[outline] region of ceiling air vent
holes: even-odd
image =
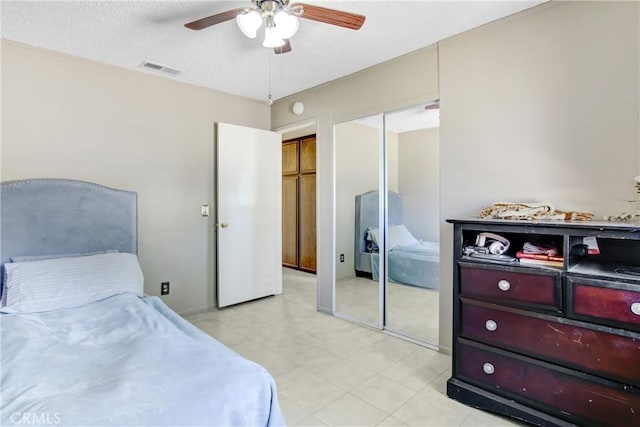
[[[146,61],[143,61],[139,66],[140,68],[158,71],[169,74],[173,75],[177,75],[183,72],[182,70],[177,69],[154,63]]]

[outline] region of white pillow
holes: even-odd
[[[136,255],[128,253],[106,253],[89,256],[59,258],[40,261],[5,263],[5,281],[6,305],[0,311],[8,313],[22,313],[47,311],[78,306],[90,302],[106,298],[113,295],[129,292],[143,297],[143,276]]]
[[[391,249],[395,248],[397,246],[409,246],[419,244],[419,242],[412,234],[404,225],[394,225],[389,227],[388,231],[387,240],[388,248]]]
[[[419,242],[404,225],[393,225],[388,228],[387,235],[387,249],[390,250],[398,246],[409,246],[419,244]],[[379,246],[379,228],[373,228],[368,230],[368,238]]]

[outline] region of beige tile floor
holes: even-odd
[[[439,308],[439,291],[434,289],[428,289],[389,282],[387,290],[387,328],[393,331],[436,346],[438,342]],[[336,312],[367,324],[377,325],[379,314],[379,283],[368,278],[352,277],[338,280],[336,284]]]
[[[500,426],[518,425],[507,420],[463,405],[448,398],[445,393],[446,382],[450,375],[451,360],[449,356],[368,328],[316,311],[315,306],[316,297],[315,276],[286,269],[283,275],[283,294],[219,310],[186,317],[194,324],[245,357],[260,364],[270,371],[276,382],[280,404],[288,425],[297,426]]]

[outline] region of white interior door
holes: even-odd
[[[219,123],[217,127],[216,155],[217,171],[217,269],[217,306],[222,307],[282,292],[281,191],[281,135],[273,132],[228,124]]]

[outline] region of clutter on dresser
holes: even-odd
[[[562,268],[564,264],[564,258],[561,254],[559,249],[555,244],[533,243],[528,241],[523,244],[522,250],[516,251],[516,257],[521,265],[535,265]]]
[[[484,208],[479,212],[478,217],[485,219],[531,220],[564,220],[587,221],[593,219],[593,214],[588,212],[566,211],[555,209],[552,204],[541,202],[520,202],[516,203],[508,202],[497,202],[490,206]]]
[[[635,212],[623,212],[617,215],[606,216],[605,219],[609,221],[616,222],[627,222],[640,221],[640,175],[634,177],[634,186],[636,190],[636,198],[631,200],[627,200],[627,202],[634,203],[636,204],[636,208]]]
[[[517,261],[515,258],[506,254],[510,246],[510,241],[503,236],[493,233],[479,233],[475,239],[474,245],[468,245],[463,248],[464,255],[476,258],[481,258],[488,261],[513,262]]]
[[[622,213],[617,215],[611,215],[606,217],[607,222],[608,221],[615,222],[629,222],[640,221],[640,212],[631,213],[625,212]]]

